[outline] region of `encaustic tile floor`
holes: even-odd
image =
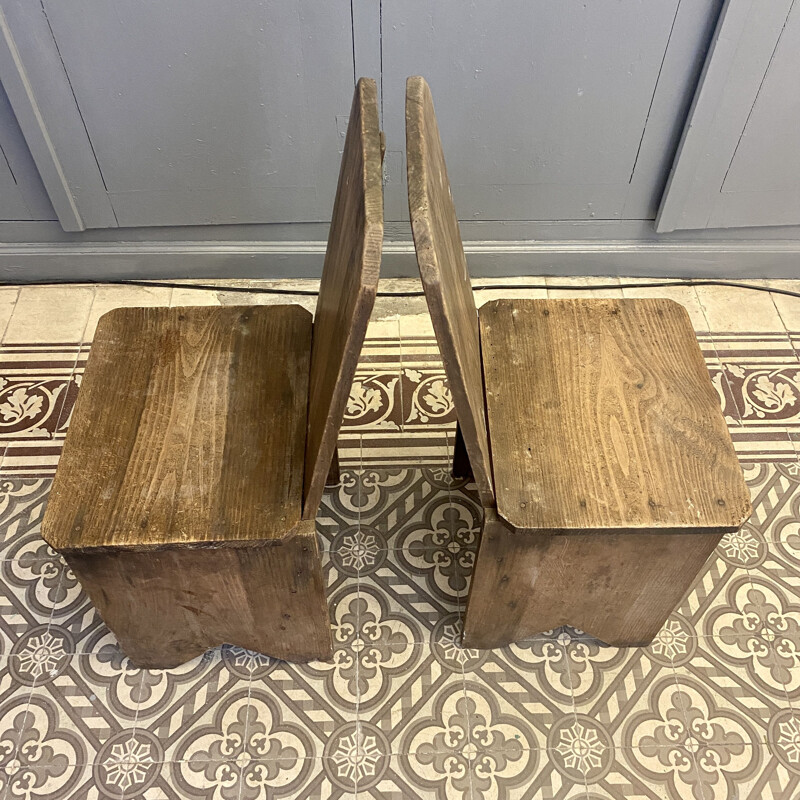
[[[449,479],[448,458],[454,423],[452,403],[422,300],[379,301],[347,409],[341,441],[342,480],[325,498],[318,520],[336,648],[333,660],[295,666],[228,645],[174,670],[140,670],[126,659],[65,565],[40,539],[40,522],[97,319],[105,310],[121,305],[287,302],[285,298],[185,289],[99,287],[2,289],[0,302],[0,641],[0,800],[57,798],[258,800],[264,798],[688,798],[696,800],[800,798],[800,463],[795,446],[800,434],[800,299],[732,288],[637,288],[589,292],[597,295],[674,297],[688,308],[753,495],[754,515],[739,534],[727,536],[650,648],[616,650],[569,626],[493,652],[463,649],[458,636],[480,529],[480,511],[471,487]],[[565,296],[570,292],[532,289],[515,294]]]

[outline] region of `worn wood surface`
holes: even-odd
[[[128,657],[140,668],[165,668],[178,666],[219,644],[229,643],[278,658],[299,661],[329,658],[333,650],[314,521],[301,521],[285,540],[253,547],[204,549],[173,548],[147,551],[81,552],[77,550],[66,553],[66,559]]]
[[[416,76],[408,78],[406,93],[406,138],[409,211],[418,264],[435,333],[442,357],[458,420],[482,503],[487,507],[493,503],[490,455],[484,408],[478,317],[450,188],[430,90],[423,77]]]
[[[710,378],[686,311],[679,304],[667,299],[580,299],[572,300],[501,300],[488,302],[480,311],[484,374],[498,514],[518,529],[545,530],[671,529],[682,528],[720,532],[737,530],[750,514],[749,494]]]
[[[490,508],[486,515],[468,599],[464,625],[464,646],[480,648],[500,647],[563,625],[570,625],[614,646],[642,646],[650,643],[694,581],[697,574],[724,534],[711,531],[673,531],[638,530],[599,534],[595,531],[554,534],[543,531],[522,531],[511,528]]]
[[[383,225],[381,146],[375,80],[362,78],[357,85],[350,114],[316,312],[312,349],[307,441],[305,467],[303,517],[309,520],[315,516],[328,474],[352,381],[377,290],[382,247]]]
[[[284,538],[300,519],[312,316],[299,306],[250,306],[246,307],[121,308],[100,319],[43,522],[43,537],[59,552],[114,548],[143,549],[176,546],[196,547],[245,545]]]

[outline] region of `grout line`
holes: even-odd
[[[0,335],[0,342],[5,342],[5,338],[6,332],[10,324],[12,318],[16,310],[16,306],[19,298],[20,291],[20,287],[16,287],[14,299],[12,305],[12,309],[4,326]]]
[[[357,500],[358,504],[356,530],[358,535],[361,535],[363,477],[363,436],[359,433],[359,467],[357,475],[358,488],[357,493]],[[360,726],[362,714],[361,703],[360,662],[359,654],[354,652],[356,687],[356,735],[360,735]],[[356,636],[361,639],[362,633],[362,622],[361,618],[362,608],[361,597],[362,571],[360,565],[357,570],[356,583],[357,588],[356,595],[358,606],[358,613],[356,617]],[[355,785],[356,797],[358,793],[358,775],[356,773]]]

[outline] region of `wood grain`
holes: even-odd
[[[253,547],[202,549],[173,548],[147,551],[82,552],[75,550],[64,555],[108,627],[115,633],[125,654],[140,668],[173,668],[203,653],[208,647],[229,643],[278,658],[302,661],[331,657],[332,642],[314,521],[301,521],[285,540]]]
[[[408,200],[416,256],[435,333],[444,364],[458,420],[482,503],[490,507],[494,500],[491,475],[491,463],[484,407],[478,318],[452,197],[430,90],[424,78],[417,76],[408,78],[406,93],[406,133]]]
[[[383,234],[382,156],[375,80],[362,78],[358,81],[350,114],[316,312],[312,349],[307,441],[305,463],[303,518],[310,519],[315,516],[325,485],[360,352],[377,291]]]
[[[488,302],[480,311],[483,362],[498,514],[517,529],[556,531],[576,530],[606,532],[610,529],[688,529],[721,532],[737,530],[750,514],[749,494],[713,387],[686,310],[669,299],[579,299],[575,300],[501,300]]]
[[[299,306],[250,306],[246,307],[124,308],[111,311],[100,319],[43,522],[43,536],[59,553],[120,548],[139,550],[173,546],[196,547],[232,547],[285,538],[300,519],[311,330],[311,315]]]
[[[481,648],[501,647],[563,625],[573,626],[613,646],[645,646],[651,642],[692,584],[701,568],[724,534],[707,530],[640,530],[598,533],[592,530],[562,534],[543,531],[520,531],[506,524],[492,508],[485,511],[484,526],[466,608],[463,646]]]

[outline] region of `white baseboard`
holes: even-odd
[[[7,282],[32,282],[54,280],[152,279],[177,278],[311,278],[320,276],[326,245],[324,241],[153,242],[0,243],[0,280]],[[465,246],[472,278],[526,275],[604,275],[735,278],[800,278],[800,240],[764,240],[685,242],[647,242],[618,240],[570,241],[466,241]],[[417,274],[413,245],[408,241],[385,241],[382,268],[383,277],[411,277]]]

